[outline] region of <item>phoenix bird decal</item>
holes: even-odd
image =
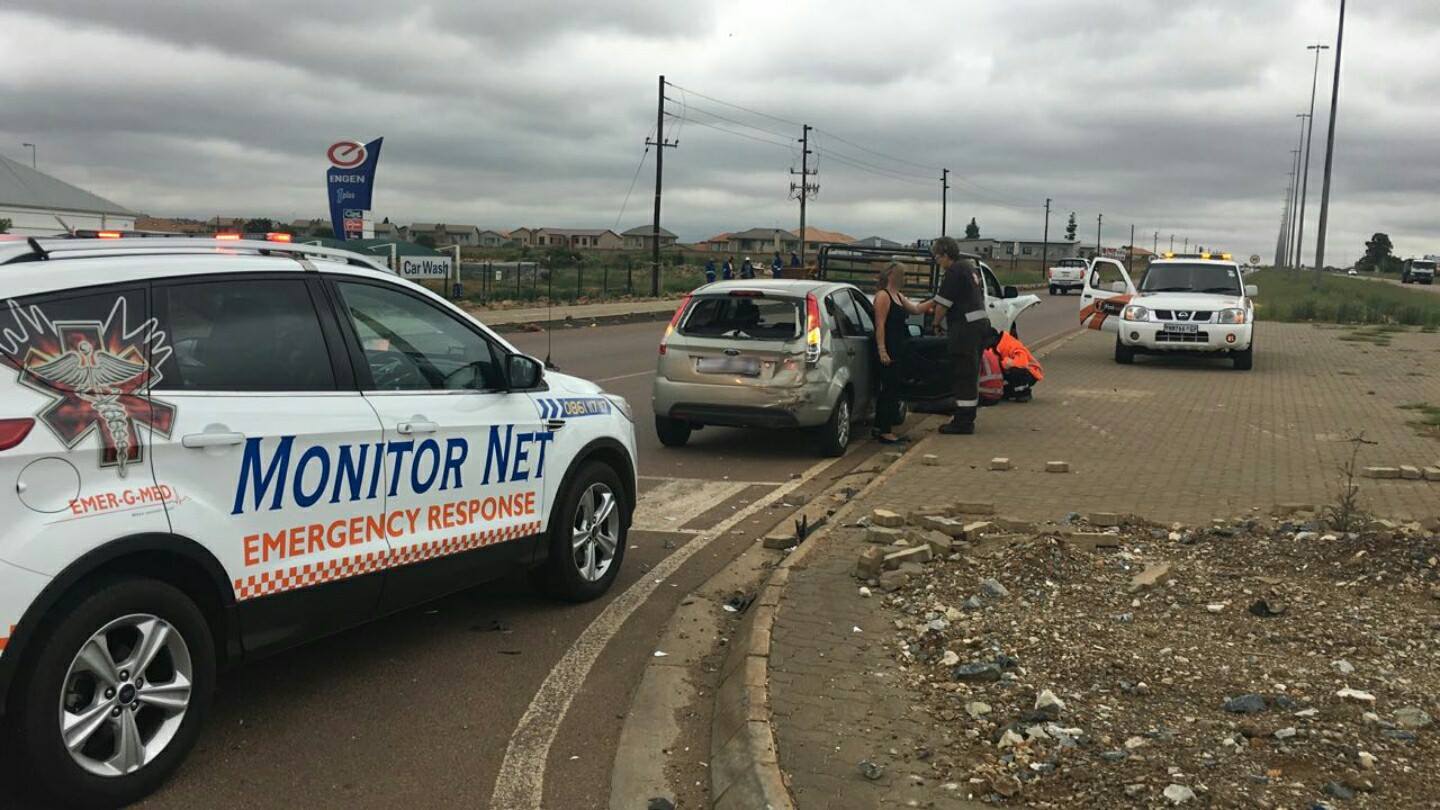
[[[148,398],[148,389],[162,378],[157,368],[172,352],[153,317],[131,330],[127,323],[127,298],[120,296],[115,301],[104,321],[51,321],[39,306],[22,307],[13,301],[8,305],[14,326],[0,331],[0,362],[18,370],[20,383],[50,398],[50,402],[37,416],[71,450],[92,432],[98,432],[101,444],[100,467],[116,467],[120,476],[125,478],[128,466],[142,460],[143,446],[136,424],[145,425],[168,438],[175,420],[174,406]]]

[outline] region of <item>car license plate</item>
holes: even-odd
[[[1198,333],[1198,325],[1194,324],[1170,323],[1162,325],[1162,331],[1173,333],[1190,334]]]
[[[699,374],[737,374],[743,376],[759,376],[760,366],[758,359],[747,357],[727,357],[714,357],[698,358],[696,362],[696,369]]]

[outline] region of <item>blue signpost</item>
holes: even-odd
[[[330,146],[326,153],[332,165],[327,171],[327,192],[335,238],[341,240],[373,238],[373,226],[370,215],[375,173],[383,138],[377,138],[365,145],[355,141],[341,141]]]

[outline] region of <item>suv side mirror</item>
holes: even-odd
[[[1246,296],[1253,298],[1259,295],[1258,285],[1246,285],[1244,289]]]
[[[1018,287],[1014,286],[1005,286],[1002,291],[1002,298],[1009,299],[1017,298],[1019,295]]]
[[[543,367],[541,363],[533,358],[520,354],[513,354],[506,357],[505,366],[507,390],[528,390],[538,388],[543,378]]]

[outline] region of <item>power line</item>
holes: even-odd
[[[650,147],[647,145],[642,153],[641,158],[625,196],[616,219],[614,227],[618,228],[622,219],[627,206],[647,157]],[[646,137],[647,143],[653,136],[655,131],[653,127]]]
[[[721,100],[669,82],[669,86],[675,87],[693,95],[724,106],[739,110],[791,126],[804,127],[801,123]]]
[[[931,172],[937,172],[943,170],[939,167],[934,167],[894,156],[869,148],[848,140],[830,131],[817,128],[816,131],[852,147],[879,157],[899,163],[905,164]]]
[[[865,172],[897,181],[914,185],[928,187],[933,185],[933,181],[924,182],[909,175],[902,175],[879,169],[867,164],[853,162],[849,159],[838,154],[816,150],[819,154],[823,154],[836,161],[855,169]]]
[[[758,142],[780,147],[790,150],[792,149],[791,145],[787,143],[768,139],[742,132],[739,132],[700,120],[690,119],[689,123],[698,126],[704,127],[735,136]],[[672,113],[665,114],[673,118],[679,118]]]
[[[682,114],[687,116],[691,113],[698,113],[731,124],[782,138],[790,137],[788,133],[778,132],[736,120],[692,104],[685,107]],[[666,99],[672,101],[673,99]]]

